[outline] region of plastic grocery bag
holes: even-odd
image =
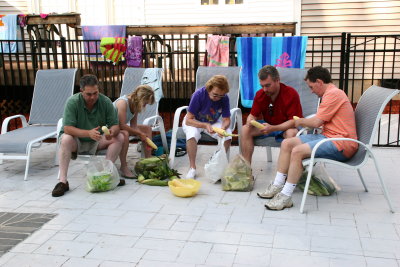
[[[224,146],[225,138],[221,138],[223,139],[219,139],[219,143],[218,148],[214,153],[207,163],[206,163],[204,168],[206,177],[212,182],[215,183],[221,179],[224,171],[228,163],[227,155]]]
[[[328,196],[341,189],[331,177],[330,177],[322,163],[321,163],[314,166],[312,172],[309,188],[307,193],[310,195],[319,196]],[[308,173],[306,169],[302,175],[298,183],[298,188],[302,191],[304,191],[306,181]]]
[[[250,163],[245,160],[241,155],[237,155],[228,165],[224,172],[223,176],[221,180],[222,188],[225,191],[250,191],[253,189],[254,181],[253,177]]]
[[[104,158],[92,157],[88,165],[87,171],[87,175],[86,190],[89,192],[103,192],[111,190],[115,188],[118,184],[120,180],[119,173],[113,162]]]

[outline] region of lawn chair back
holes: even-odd
[[[34,90],[29,120],[29,124],[42,124],[57,125],[58,120],[63,116],[64,106],[68,98],[72,95],[74,87],[75,79],[74,80],[76,69],[54,69],[52,70],[39,70],[36,75]]]
[[[131,93],[137,86],[141,85],[141,80],[146,68],[126,68],[123,79],[123,82],[120,95],[127,95]],[[143,123],[146,118],[154,116],[158,114],[158,108],[159,102],[155,102],[154,104],[150,105],[146,105],[146,106],[145,110],[144,110],[138,114],[138,118],[137,123],[139,124],[143,124]],[[160,75],[158,76],[162,77],[161,74],[163,70],[162,68],[153,68],[158,71]]]
[[[385,88],[373,85],[364,92],[361,97],[356,107],[355,113],[356,125],[357,130],[358,140],[367,145],[372,145],[376,133],[380,118],[387,103],[399,92],[398,90]],[[365,159],[366,154],[367,150],[360,148],[354,156],[347,163],[351,165],[357,165]]]
[[[217,75],[223,75],[227,78],[229,85],[230,89],[228,95],[230,102],[230,109],[237,108],[238,104],[239,97],[240,75],[241,67],[212,67],[200,66],[197,71],[196,76],[196,90],[204,87],[206,83],[212,76]]]
[[[300,97],[301,107],[302,105],[303,116],[306,117],[313,114],[316,114],[318,106],[318,96],[312,93],[310,89],[304,79],[307,73],[307,69],[291,68],[277,68],[279,73],[281,82],[288,86],[294,87],[298,93]]]

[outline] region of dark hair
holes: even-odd
[[[275,81],[279,80],[280,78],[278,70],[273,66],[269,65],[265,65],[259,70],[258,75],[258,76],[260,80],[264,80],[268,78],[269,77],[271,77],[272,80]]]
[[[91,74],[87,74],[83,76],[82,76],[80,80],[80,86],[81,90],[84,90],[86,86],[95,86],[99,84],[98,80],[96,76]]]
[[[309,69],[306,76],[304,80],[308,80],[311,82],[316,82],[317,78],[318,79],[322,80],[325,84],[332,83],[331,76],[331,75],[328,69],[324,68],[321,66],[317,66]]]
[[[227,93],[229,92],[229,85],[226,77],[222,75],[215,75],[209,79],[206,83],[205,87],[206,87],[207,92],[210,92],[213,88],[214,87],[218,87],[222,92]]]

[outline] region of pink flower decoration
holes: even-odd
[[[278,60],[277,58],[277,62],[278,64],[273,65],[276,67],[278,67],[287,68],[292,66],[292,61],[289,59],[290,57],[288,53],[284,52],[279,58]]]

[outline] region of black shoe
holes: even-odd
[[[69,191],[69,187],[68,180],[66,183],[60,182],[56,185],[52,192],[52,196],[54,197],[58,197],[63,196],[66,191]]]
[[[120,179],[120,181],[118,185],[116,186],[124,186],[125,184],[125,180],[124,179]]]

